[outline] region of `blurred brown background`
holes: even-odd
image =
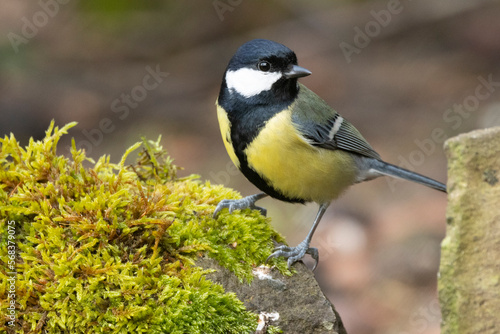
[[[107,153],[116,163],[126,148],[144,136],[155,140],[161,133],[164,146],[183,169],[182,175],[197,173],[204,179],[240,190],[244,196],[257,190],[234,169],[223,147],[217,123],[214,104],[226,64],[239,45],[253,38],[267,38],[283,43],[295,51],[301,64],[314,74],[301,80],[351,121],[386,161],[404,165],[439,180],[446,180],[446,162],[442,148],[443,139],[474,129],[500,125],[500,4],[496,1],[465,0],[445,1],[424,0],[342,1],[284,1],[214,0],[207,1],[59,0],[2,0],[0,6],[0,136],[13,132],[25,145],[30,137],[41,138],[53,118],[59,126],[71,121],[80,123],[60,145],[60,152],[67,153],[70,136],[94,158]],[[316,275],[325,292],[338,309],[350,334],[381,333],[439,333],[440,318],[436,287],[440,242],[444,235],[446,195],[414,184],[381,179],[355,186],[331,206],[312,242],[320,250],[320,262]],[[266,198],[260,203],[266,207],[274,225],[294,245],[301,241],[311,225],[317,209],[315,205],[289,205]]]

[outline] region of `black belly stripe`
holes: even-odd
[[[291,95],[277,103],[271,92],[264,92],[256,96],[250,98],[246,98],[234,92],[230,93],[223,82],[218,101],[220,106],[226,111],[231,127],[231,137],[229,141],[232,145],[235,153],[240,163],[239,169],[244,174],[246,178],[262,191],[272,197],[283,201],[295,203],[304,203],[304,200],[297,198],[291,198],[284,195],[279,191],[271,186],[270,183],[249,166],[245,152],[248,145],[255,139],[262,129],[267,121],[275,115],[290,106],[294,99]],[[273,104],[267,102],[273,100]]]
[[[277,113],[273,113],[269,118],[262,120],[260,124],[251,123],[256,119],[249,120],[245,117],[235,119],[231,121],[231,141],[236,155],[240,163],[239,169],[244,174],[246,178],[262,191],[272,197],[283,201],[295,203],[304,203],[304,200],[297,198],[291,198],[282,194],[280,191],[271,186],[271,183],[250,167],[247,158],[245,151],[247,147],[257,136],[267,121]]]

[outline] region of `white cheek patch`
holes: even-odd
[[[264,91],[270,90],[273,84],[281,78],[282,74],[279,72],[264,72],[247,68],[242,68],[235,71],[227,71],[226,76],[226,83],[229,89],[237,92],[247,98],[258,94]]]

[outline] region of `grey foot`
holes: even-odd
[[[259,207],[255,205],[255,202],[260,199],[268,195],[261,193],[254,195],[248,196],[242,199],[234,200],[225,199],[220,202],[219,203],[214,211],[213,218],[216,218],[220,211],[225,208],[229,209],[229,213],[231,213],[235,210],[239,210],[248,208],[253,209],[259,210],[262,215],[266,216],[267,212],[266,208]]]
[[[266,259],[266,263],[270,258],[277,257],[284,257],[288,259],[287,264],[289,269],[296,262],[302,259],[306,254],[310,254],[313,259],[315,260],[315,264],[312,270],[314,271],[318,263],[319,259],[319,253],[317,248],[309,247],[309,243],[305,240],[295,247],[291,247],[283,245],[276,248],[274,252]]]

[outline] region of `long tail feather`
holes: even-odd
[[[440,191],[447,192],[446,185],[442,183],[422,175],[405,169],[385,162],[380,160],[373,159],[371,164],[371,168],[382,174],[411,181],[421,184]]]

